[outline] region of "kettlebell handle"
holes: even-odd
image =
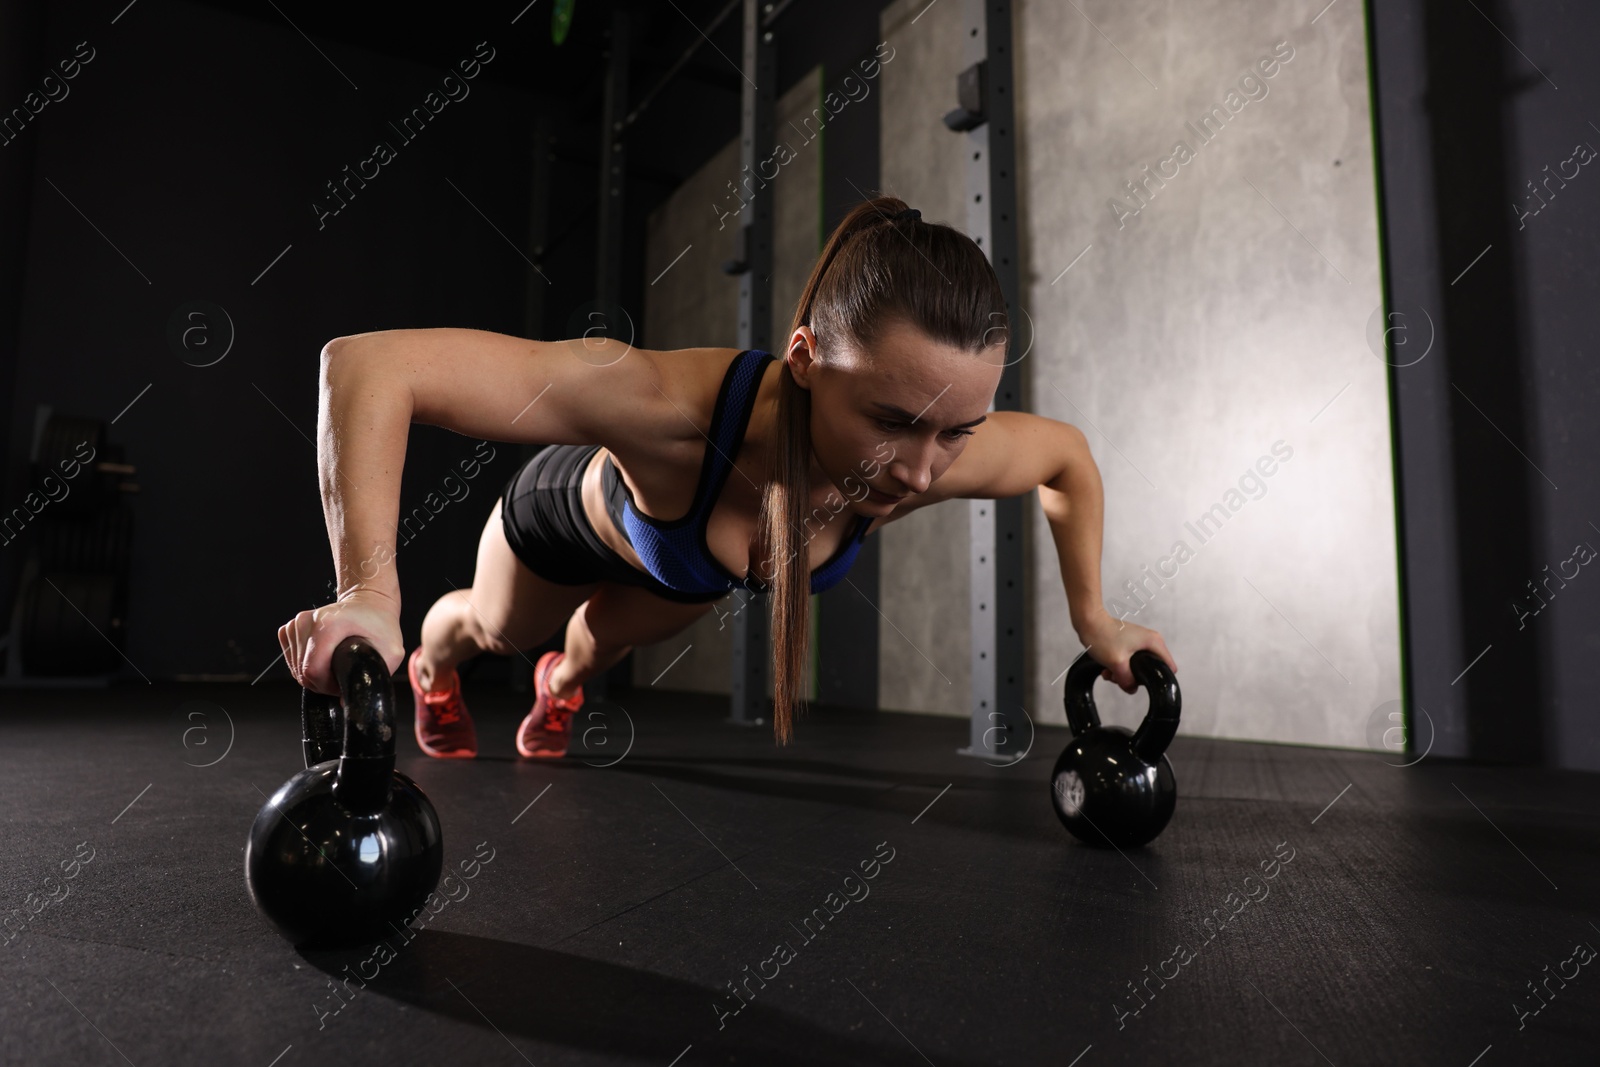
[[[1132,746],[1141,759],[1153,764],[1164,753],[1177,731],[1181,709],[1181,694],[1172,671],[1163,659],[1155,653],[1142,649],[1130,657],[1130,668],[1137,682],[1146,689],[1150,701],[1146,717],[1134,734]],[[1094,684],[1106,667],[1085,652],[1067,672],[1064,698],[1067,720],[1074,738],[1101,726],[1093,695]]]
[[[382,811],[388,802],[395,762],[394,697],[391,675],[384,660],[364,637],[352,636],[339,643],[332,655],[332,672],[340,688],[339,698],[302,689],[303,750],[307,767],[337,757],[339,764],[332,789],[336,802],[355,815],[372,814]]]
[[[343,717],[339,698],[302,688],[301,697],[304,765],[308,768],[329,760],[339,758],[343,745]]]

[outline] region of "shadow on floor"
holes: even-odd
[[[895,1044],[891,1033],[881,1043],[840,1035],[756,1000],[719,1023],[718,1006],[726,1010],[736,1005],[730,994],[651,972],[512,942],[426,929],[396,949],[396,956],[362,987],[353,979],[354,997],[341,1013],[325,1016],[327,1028],[338,1026],[345,1011],[359,1018],[362,996],[380,996],[437,1015],[503,1034],[510,1041],[518,1037],[598,1054],[671,1062],[689,1044],[696,1048],[697,1063],[713,1051],[719,1059],[783,1067],[924,1062],[909,1046]],[[304,960],[337,981],[373,968],[371,948],[336,952],[302,952]],[[979,1066],[944,1054],[937,1061],[948,1067]],[[778,997],[780,976],[762,995]],[[333,992],[327,992],[321,1010],[334,1006]],[[865,1003],[862,1013],[877,1016]]]
[[[944,804],[953,798],[947,795],[925,813],[922,821],[1036,840],[1040,825],[1054,821],[1048,790],[1049,764],[1033,758],[1009,767],[983,767],[984,774],[957,774],[865,767],[823,759],[728,756],[630,756],[605,766],[614,756],[573,751],[564,759],[533,764],[518,757],[479,756],[479,760],[537,766],[562,774],[589,771],[629,774],[747,794],[917,816],[948,787],[975,802],[962,806]],[[1049,819],[1016,819],[1019,804]]]
[[[884,771],[819,760],[728,759],[640,757],[618,762],[611,771],[741,793],[898,814],[927,823],[1037,842],[1042,829],[1055,822],[1044,777],[1049,768],[1017,767],[990,774],[966,775]],[[949,803],[959,797],[964,803]]]

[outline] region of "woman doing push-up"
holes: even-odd
[[[404,659],[416,700],[415,736],[424,752],[440,758],[474,757],[478,741],[455,667],[481,652],[516,656],[565,628],[565,648],[542,655],[534,669],[535,699],[516,736],[517,751],[529,758],[562,757],[585,681],[620,660],[632,647],[663,641],[689,626],[738,585],[770,598],[775,735],[789,741],[806,664],[809,596],[843,580],[864,538],[911,511],[955,498],[1005,498],[1036,491],[1055,544],[1073,629],[1119,687],[1135,692],[1129,657],[1146,648],[1177,667],[1158,632],[1113,618],[1100,599],[1103,487],[1084,435],[1071,425],[1029,413],[989,410],[1006,360],[1010,325],[1000,284],[980,247],[952,227],[922,220],[898,198],[880,197],[858,204],[833,232],[810,275],[779,353],[709,347],[654,352],[602,337],[546,342],[459,328],[387,330],[334,339],[323,350],[318,428],[321,490],[338,581],[335,602],[300,614],[278,630],[287,664],[301,686],[333,695],[332,650],[346,636],[362,635],[396,672]],[[402,465],[412,422],[431,424],[484,440],[547,444],[510,478],[481,535],[472,587],[444,594],[425,616],[419,646],[405,657],[395,550]]]

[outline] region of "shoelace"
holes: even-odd
[[[458,691],[457,685],[453,685],[449,690],[437,692],[425,692],[423,698],[425,704],[431,708],[438,708],[434,712],[434,722],[439,725],[452,725],[460,721],[460,713],[456,706]]]
[[[582,699],[581,691],[577,696],[565,699],[555,698],[550,692],[548,686],[549,670],[553,670],[554,662],[546,672],[544,677],[547,706],[544,729],[560,732],[566,729],[571,715],[581,707]]]

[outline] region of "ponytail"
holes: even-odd
[[[848,345],[869,346],[882,326],[896,319],[911,323],[935,341],[976,353],[996,343],[994,316],[999,314],[1003,341],[1008,319],[1003,291],[984,253],[969,237],[946,225],[900,216],[908,206],[897,197],[876,197],[857,204],[832,232],[801,293],[780,357],[785,359],[777,403],[777,433],[757,526],[757,542],[767,563],[763,578],[771,594],[770,620],[775,734],[779,745],[792,740],[794,719],[799,712],[807,663],[810,595],[809,554],[804,528],[810,501],[811,433],[811,394],[796,383],[785,358],[799,327],[810,326],[816,338],[816,359]]]
[[[770,631],[773,651],[774,729],[779,745],[792,740],[792,720],[799,701],[807,663],[810,592],[806,545],[801,535],[810,495],[810,394],[796,383],[786,365],[781,371],[777,411],[779,433],[764,494],[757,539],[769,564],[771,597]]]

